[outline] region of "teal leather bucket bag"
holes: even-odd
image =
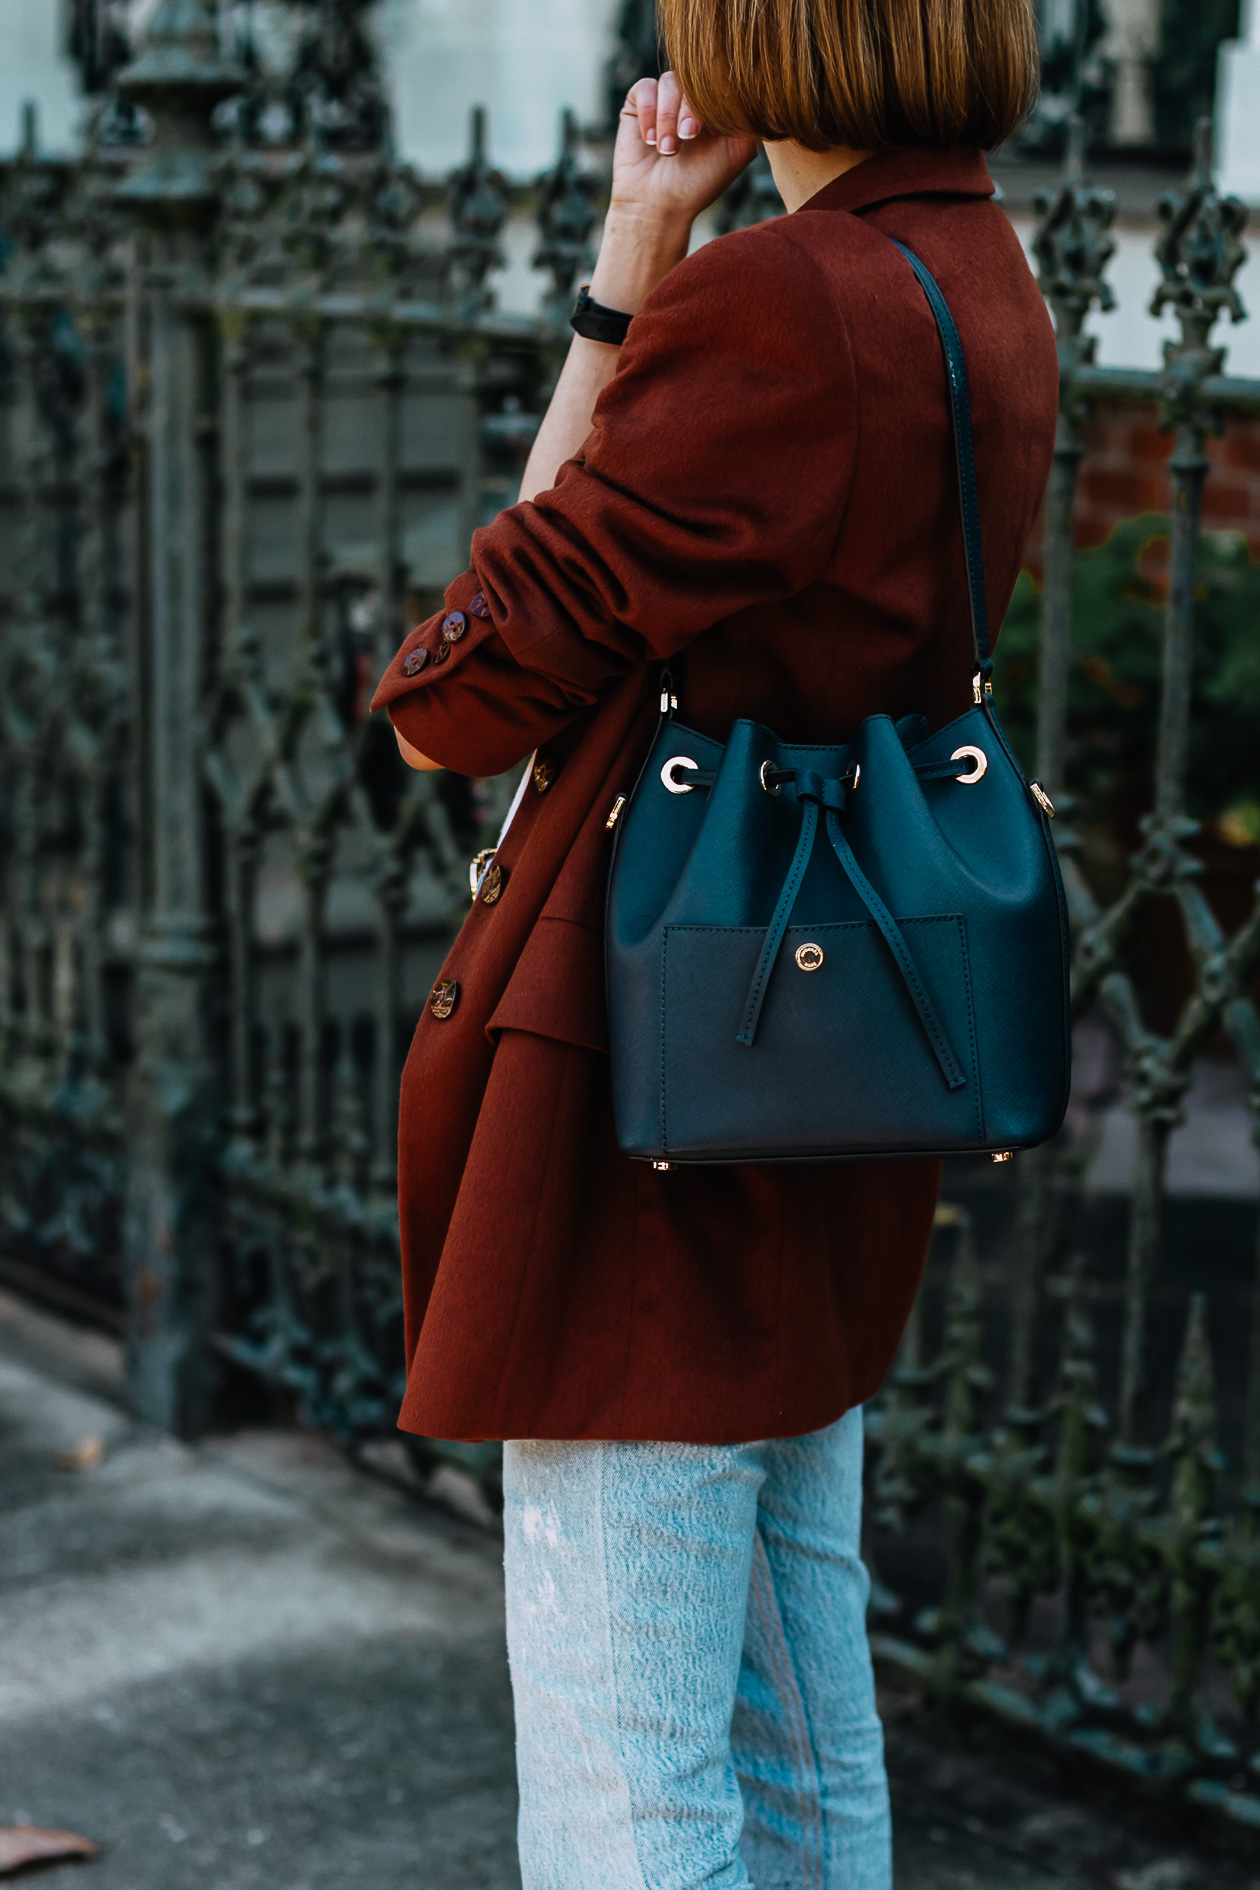
[[[658,734],[616,833],[607,908],[607,985],[615,1119],[620,1149],[658,1164],[827,1160],[1016,1151],[1054,1135],[1067,1108],[1071,1051],[1066,910],[1044,792],[1026,781],[1002,731],[993,702],[967,375],[960,339],[937,284],[920,260],[898,243],[928,297],[944,350],[956,442],[975,650],[974,708],[935,734],[923,718],[868,717],[847,745],[791,745],[757,722],[736,721],[724,745],[680,725],[667,679]]]

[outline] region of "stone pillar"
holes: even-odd
[[[1215,139],[1219,189],[1253,205],[1260,204],[1260,5],[1254,0],[1243,0],[1239,39],[1219,46]]]
[[[119,77],[120,92],[143,106],[155,125],[155,139],[120,191],[136,222],[137,255],[131,293],[133,419],[142,448],[137,667],[140,699],[141,919],[136,992],[136,1052],[127,1102],[128,1177],[124,1235],[131,1396],[140,1416],[183,1435],[195,1433],[208,1416],[213,1394],[212,1297],[217,1245],[211,1172],[221,1117],[210,1028],[219,953],[211,906],[198,734],[208,623],[215,592],[211,551],[214,509],[214,328],[184,300],[203,285],[216,204],[210,169],[212,111],[242,80],[222,59],[215,0],[160,0],[135,60]]]
[[[1142,147],[1153,144],[1155,136],[1153,88],[1153,62],[1160,46],[1160,0],[1101,0],[1107,29],[1096,50],[1110,63],[1114,74],[1109,139],[1116,146]]]

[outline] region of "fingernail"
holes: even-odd
[[[645,141],[650,145],[655,145],[657,140],[657,136],[655,128],[650,128],[645,134]]]
[[[677,153],[677,141],[673,136],[668,134],[660,140],[659,151],[661,155],[672,155]]]
[[[700,128],[699,122],[689,118],[681,121],[679,127],[680,136],[684,139],[691,139],[698,135]]]

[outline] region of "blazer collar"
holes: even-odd
[[[823,187],[801,208],[855,212],[892,199],[929,194],[944,194],[976,198],[993,196],[995,188],[982,152],[974,147],[958,146],[943,150],[919,147],[881,152],[860,163]]]

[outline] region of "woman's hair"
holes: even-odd
[[[1031,0],[659,0],[664,43],[683,90],[707,126],[719,132],[751,134],[765,140],[792,139],[815,151],[845,145],[862,150],[963,144],[989,149],[1011,136],[1036,100],[1038,54]]]

